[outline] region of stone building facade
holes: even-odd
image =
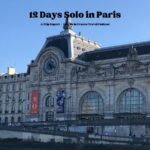
[[[36,58],[28,65],[28,69],[26,73],[10,75],[5,74],[0,76],[0,121],[3,122],[38,121],[43,121],[79,119],[89,119],[93,120],[113,118],[126,118],[130,117],[137,118],[150,117],[150,42],[143,42],[117,46],[103,48],[95,42],[88,40],[81,36],[73,32],[70,22],[68,20],[64,26],[64,30],[59,35],[48,37],[45,43]],[[127,128],[119,127],[115,130],[112,126],[112,129],[106,128],[111,131],[114,130],[123,131],[124,129],[127,134]],[[140,126],[142,133],[147,131],[145,126]],[[140,127],[133,127],[133,131]]]

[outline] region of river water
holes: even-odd
[[[135,145],[124,146],[108,145],[101,145],[83,144],[71,144],[63,143],[65,144],[57,143],[43,143],[32,141],[28,141],[24,142],[20,140],[1,140],[0,143],[0,150],[150,150],[150,145],[141,145],[143,146]]]

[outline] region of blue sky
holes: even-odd
[[[39,52],[45,41],[46,37],[53,35],[59,34],[62,30],[62,26],[51,27],[45,26],[40,26],[40,22],[57,22],[64,23],[64,18],[52,20],[50,19],[29,19],[29,12],[32,11],[60,12],[68,11],[71,12],[78,11],[82,12],[89,11],[94,12],[98,11],[109,12],[114,11],[121,12],[122,17],[118,19],[100,19],[102,18],[94,19],[85,19],[87,18],[79,19],[72,19],[72,22],[109,22],[111,26],[75,26],[74,29],[75,33],[81,32],[83,36],[87,38],[99,42],[103,47],[124,44],[135,42],[147,41],[150,40],[150,1],[148,0],[109,0],[71,0],[73,1],[65,0],[4,0],[0,0],[0,64],[0,72],[5,73],[8,66],[12,66],[16,68],[18,72],[26,72],[27,66],[33,58],[34,59]]]

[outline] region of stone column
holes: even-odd
[[[106,90],[107,96],[105,102],[105,118],[112,118],[113,116],[113,115],[115,108],[115,86],[113,82],[109,81],[106,86]]]

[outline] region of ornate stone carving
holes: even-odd
[[[114,66],[112,65],[110,65],[106,67],[102,67],[94,64],[90,64],[89,66],[82,68],[78,68],[77,70],[77,67],[74,67],[71,72],[71,79],[74,80],[81,79],[85,79],[89,78],[87,79],[100,78],[105,78],[111,76],[113,76],[114,72]]]
[[[127,74],[131,75],[135,74],[144,73],[148,72],[148,63],[143,63],[139,61],[138,60],[138,54],[136,48],[133,47],[133,46],[129,49],[129,53],[127,57],[127,61],[125,63],[120,66],[116,68],[115,69],[115,74],[118,75],[127,75]]]
[[[52,87],[50,84],[47,88],[49,92],[50,90],[51,92]]]
[[[147,73],[148,71],[148,63],[144,63],[137,61],[127,61],[127,62],[123,64],[118,67],[115,68],[115,75],[128,75],[129,74],[130,75],[143,73]]]
[[[97,74],[95,65],[92,61],[88,67],[83,67],[85,68],[80,69],[77,71],[78,75],[78,77],[79,79],[92,78],[96,77],[96,73]]]
[[[129,78],[131,79],[128,79],[128,85],[131,87],[133,87],[134,83],[135,82],[133,78]]]
[[[91,91],[94,87],[95,85],[95,82],[94,81],[90,81],[88,82],[90,89],[91,87]]]
[[[127,59],[128,61],[132,60],[133,61],[137,61],[138,57],[138,53],[136,49],[136,47],[135,49],[132,45],[130,49],[129,47],[129,53]]]
[[[40,67],[39,71],[40,69],[39,75],[39,79],[42,80],[42,69]]]
[[[71,76],[73,77],[70,79],[74,80],[95,79],[114,78],[114,77],[116,78],[121,76],[130,75],[145,73],[146,73],[150,72],[150,62],[144,63],[139,61],[138,58],[138,54],[136,49],[132,46],[129,50],[129,52],[127,56],[127,60],[123,63],[119,64],[115,64],[99,65],[95,65],[94,62],[91,62],[91,64],[89,64],[89,66],[83,68],[77,69],[77,67],[72,69]]]
[[[126,73],[126,69],[127,65],[126,64],[122,64],[122,65],[115,67],[115,76],[120,75],[125,75]]]
[[[38,81],[38,71],[35,71],[33,77],[33,81]]]
[[[57,74],[57,80],[64,80],[65,78],[65,72],[64,68],[60,68]]]
[[[73,81],[77,80],[77,67],[73,67],[71,71],[71,80]]]

